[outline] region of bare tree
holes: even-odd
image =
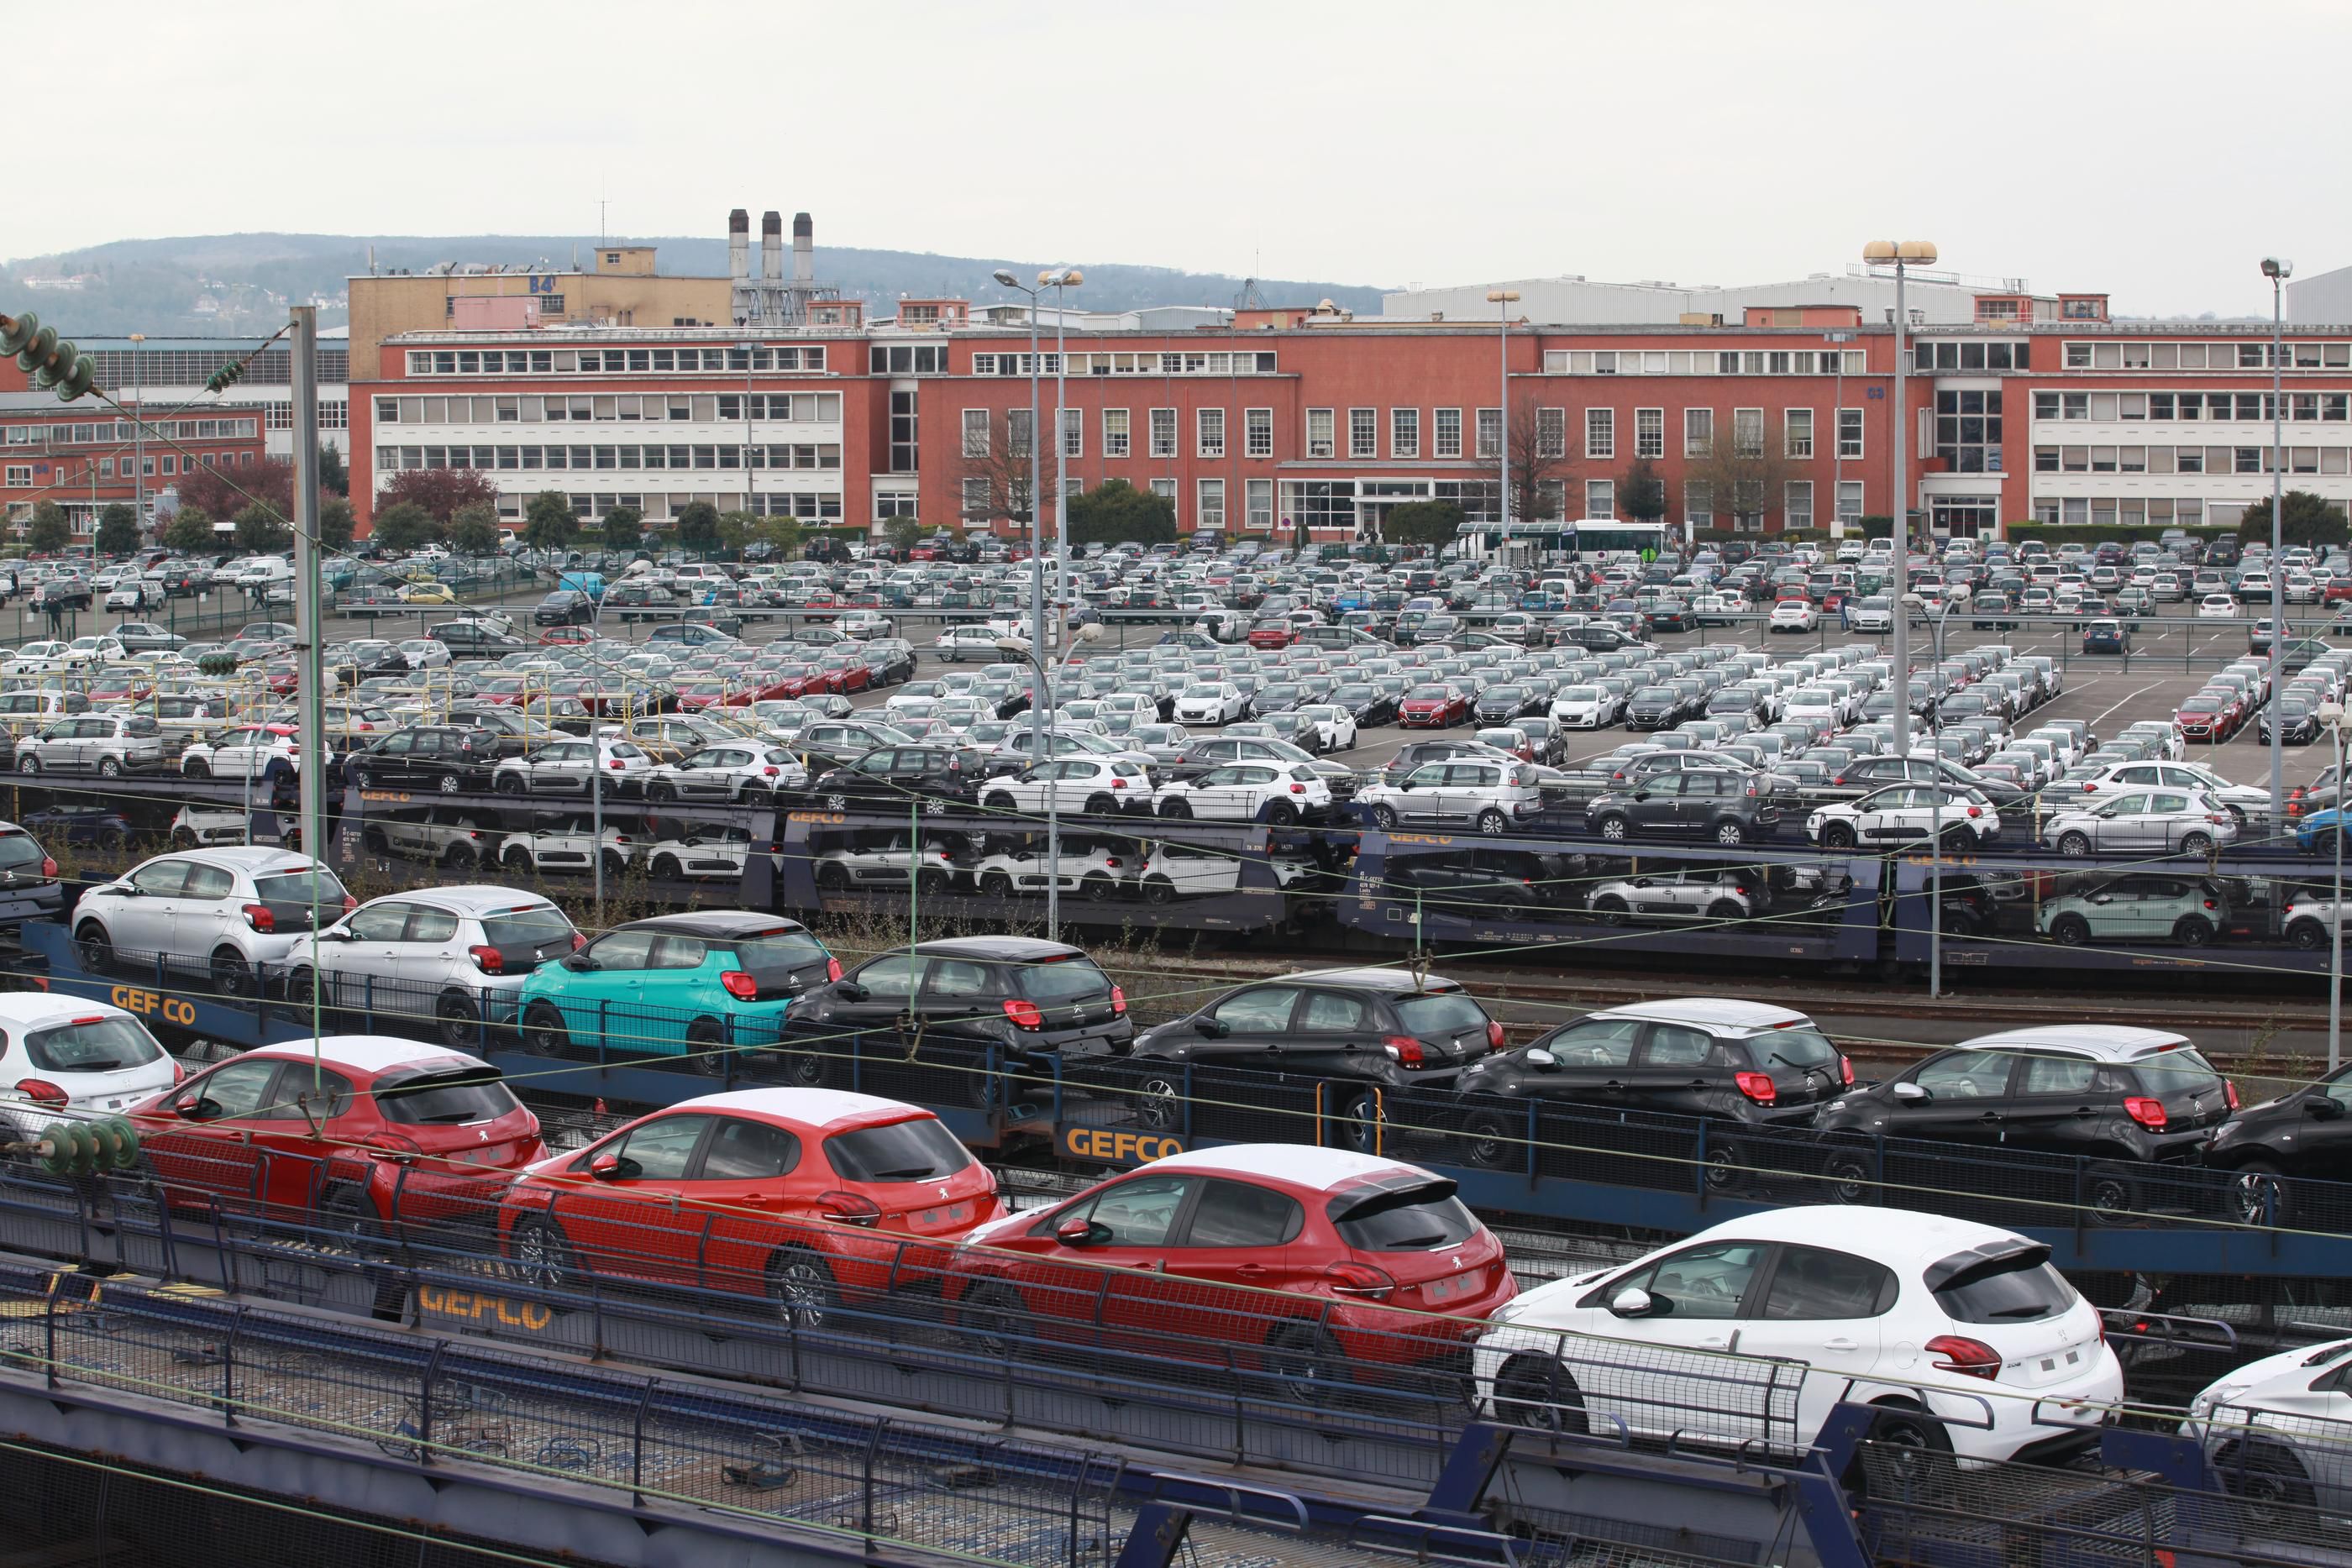
[[[1686,509],[1708,511],[1722,523],[1761,517],[1786,506],[1786,486],[1804,474],[1764,427],[1742,431],[1736,424],[1730,432],[1717,430],[1705,455],[1690,457],[1685,464],[1684,484]]]
[[[1565,409],[1540,409],[1524,403],[1514,410],[1504,438],[1510,465],[1509,496],[1511,517],[1523,521],[1565,517],[1569,515],[1567,484],[1574,465],[1569,456]]]
[[[1032,460],[1025,409],[990,418],[986,434],[967,429],[958,467],[960,518],[967,527],[992,527],[1000,520],[1026,525],[1031,510]],[[1050,508],[1055,497],[1054,465],[1049,460],[1038,465],[1039,504]]]

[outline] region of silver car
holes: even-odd
[[[320,983],[328,1005],[418,1019],[432,1018],[444,1042],[457,1049],[483,1044],[483,1026],[513,1021],[520,991],[539,964],[568,956],[583,943],[563,911],[544,898],[494,885],[460,885],[386,895],[358,907],[316,935],[299,939],[286,955],[289,999],[305,1005]]]
[[[655,766],[645,778],[649,799],[734,801],[754,804],[768,804],[780,790],[802,789],[807,782],[807,773],[797,756],[782,747],[760,741],[726,741],[708,745],[676,763]]]
[[[503,759],[494,769],[491,787],[500,794],[540,793],[589,795],[592,771],[601,774],[604,792],[635,795],[642,793],[656,766],[644,749],[625,739],[612,738],[602,743],[602,755],[592,764],[592,745],[585,739],[560,740],[539,747],[523,757]]]
[[[125,774],[162,771],[165,766],[164,744],[160,725],[154,717],[140,714],[96,714],[59,720],[16,742],[16,770],[27,775],[48,771],[94,772],[103,778],[119,778]]]
[[[2071,856],[2114,851],[2203,855],[2235,840],[2239,831],[2235,816],[2203,794],[2193,790],[2125,787],[2118,794],[2086,797],[2098,802],[2084,809],[2057,810],[2043,826],[2043,843]]]
[[[73,931],[86,967],[104,971],[121,956],[135,955],[143,967],[155,959],[207,971],[215,989],[232,995],[253,995],[262,966],[276,966],[310,928],[315,909],[320,920],[339,917],[353,904],[332,872],[308,856],[274,847],[215,847],[172,853],[144,862],[116,881],[85,893],[74,914]]]
[[[1627,922],[1730,921],[1748,919],[1755,912],[1763,894],[1757,877],[1727,871],[1690,871],[1631,877],[1600,883],[1592,890],[1587,907],[1602,925],[1617,925]]]

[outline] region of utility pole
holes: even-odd
[[[324,807],[326,740],[323,716],[321,591],[322,565],[319,534],[319,417],[316,378],[317,308],[301,304],[291,308],[292,327],[293,544],[299,706],[298,724],[298,788],[303,851],[319,869],[326,865],[327,839]],[[314,1091],[318,1086],[317,1040],[321,1031],[322,971],[316,950],[321,924],[320,871],[311,874],[312,1002]]]

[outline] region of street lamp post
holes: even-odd
[[[2283,282],[2292,275],[2292,261],[2273,256],[2262,260],[2262,273],[2272,281],[2273,289],[2273,448],[2272,455],[2273,497],[2270,569],[2273,626],[2269,690],[2273,706],[2284,690],[2283,671],[2286,630],[2284,625],[2282,514],[2284,455],[2283,441]],[[2270,748],[2270,830],[2275,834],[2284,821],[2283,726],[2273,722]]]
[[[2330,702],[2318,705],[2315,714],[2329,729],[2337,781],[2336,822],[2330,834],[2333,844],[2334,871],[2330,909],[2330,959],[2328,1019],[2328,1069],[2332,1074],[2340,1064],[2344,909],[2343,857],[2344,840],[2343,819],[2345,748],[2342,727],[2346,710],[2341,703]],[[2274,716],[2273,727],[2274,736],[2281,727]]]
[[[1941,807],[1945,780],[1940,747],[1940,705],[1931,711],[1929,736],[1935,777],[1930,785],[1931,813],[1930,933],[1930,998],[1940,998],[1942,862],[1945,854]],[[1943,660],[1944,634],[1950,606],[1948,599],[1941,602],[1932,622],[1935,663],[1939,667]],[[1897,705],[1907,716],[1907,677]],[[1898,600],[1896,614],[1899,621],[1903,613]]]
[[[1030,352],[1028,361],[1030,398],[1030,472],[1025,517],[1030,528],[1031,559],[1030,612],[1033,647],[1045,647],[1044,559],[1039,489],[1041,477],[1038,306],[1041,289],[1023,284],[1009,269],[1000,268],[993,273],[995,282],[1029,297]],[[1032,728],[1041,726],[1045,706],[1043,671],[1038,673],[1032,690]]]
[[[1499,385],[1497,445],[1499,464],[1498,513],[1501,526],[1499,536],[1507,551],[1510,545],[1511,506],[1508,491],[1509,475],[1508,350],[1507,340],[1510,305],[1521,299],[1518,291],[1500,288],[1487,291],[1487,301],[1498,304]]]
[[[1903,601],[1907,589],[1908,503],[1906,471],[1907,409],[1906,399],[1907,318],[1905,289],[1907,266],[1934,264],[1939,253],[1931,242],[1872,241],[1865,246],[1864,255],[1866,265],[1893,267],[1895,279],[1895,339],[1891,449],[1893,500],[1893,661],[1895,676],[1905,700],[1898,700],[1895,735],[1896,757],[1908,756],[1910,716],[1907,705],[1908,657],[1908,612]]]
[[[1039,273],[1038,288],[1052,287],[1056,294],[1056,482],[1054,616],[1055,647],[1059,648],[1063,643],[1068,611],[1068,538],[1066,478],[1067,443],[1064,428],[1066,419],[1066,287],[1082,285],[1085,277],[1079,268],[1066,267]]]
[[[144,496],[143,441],[145,423],[142,397],[138,396],[139,347],[146,339],[143,333],[132,333],[128,336],[132,347],[131,354],[131,372],[130,378],[137,411],[134,416],[134,507],[140,528],[143,529],[147,521]]]
[[[1047,779],[1045,792],[1048,831],[1046,891],[1047,897],[1046,940],[1058,941],[1058,894],[1061,866],[1057,780]],[[1045,693],[1049,709],[1052,700],[1052,680],[1043,658],[1043,650],[1027,647],[1017,638],[1003,637],[995,643],[1000,651],[1024,658],[1031,665]],[[1036,736],[1035,760],[1038,765],[1048,761],[1051,728],[1049,724],[1033,728]],[[1076,629],[1076,640],[1093,642],[1103,633],[1099,623],[1090,623]]]
[[[1857,334],[1852,331],[1833,330],[1823,334],[1823,340],[1838,347],[1832,349],[1838,363],[1834,380],[1832,437],[1833,465],[1833,480],[1831,512],[1832,537],[1840,539],[1843,538],[1843,523],[1841,510],[1843,469],[1842,435],[1843,344],[1854,340]]]

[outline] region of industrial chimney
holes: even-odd
[[[739,283],[747,280],[749,274],[749,215],[746,209],[731,210],[729,219],[729,250],[731,279]]]
[[[782,262],[782,220],[780,213],[772,210],[764,213],[761,222],[761,267],[760,276],[771,282],[781,281],[784,277]]]
[[[796,285],[805,286],[813,281],[813,222],[809,213],[802,212],[795,214],[793,222],[793,280]]]

